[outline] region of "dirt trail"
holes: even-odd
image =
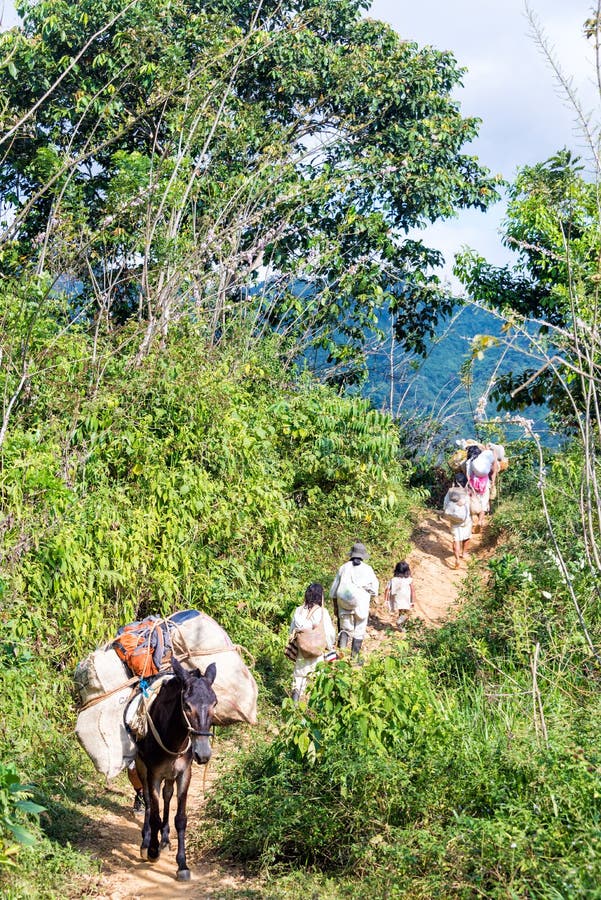
[[[159,859],[154,865],[140,859],[139,851],[141,836],[141,819],[135,818],[131,812],[133,794],[125,778],[120,778],[124,786],[107,790],[107,796],[110,800],[99,819],[98,812],[85,807],[81,810],[89,814],[90,820],[82,833],[79,848],[88,851],[102,862],[102,872],[81,896],[92,896],[98,900],[196,900],[242,896],[249,898],[262,896],[260,879],[252,876],[247,877],[241,867],[231,866],[209,855],[198,855],[188,848],[188,863],[193,874],[190,882],[178,882],[175,877],[177,836],[172,825],[170,850],[163,850]],[[195,765],[188,800],[188,821],[197,823],[202,819],[203,797],[203,772]],[[210,765],[206,780],[207,792],[216,776],[216,768]],[[172,820],[175,806],[172,802]]]
[[[469,545],[469,550],[459,569],[455,569],[449,525],[440,513],[432,512],[417,525],[412,535],[413,548],[407,559],[411,569],[416,595],[414,615],[423,620],[428,627],[438,627],[457,601],[461,584],[466,575],[468,564],[472,558],[484,558],[490,555],[491,549],[488,532],[473,535]],[[374,641],[380,643],[388,638],[398,616],[389,612],[383,601],[383,588],[392,575],[395,560],[387,573],[380,573],[381,594],[378,602],[370,614],[365,649],[367,655],[374,646]]]
[[[88,816],[89,824],[84,828],[79,845],[102,861],[102,873],[78,896],[91,895],[102,900],[205,900],[209,898],[260,898],[265,896],[263,883],[259,877],[245,874],[241,867],[229,866],[211,855],[188,853],[188,862],[192,871],[192,881],[185,883],[175,881],[175,849],[163,852],[157,864],[150,864],[139,857],[141,823],[131,815],[132,792],[124,778],[123,786],[108,793],[101,816],[96,806],[82,807],[82,812]],[[461,583],[466,575],[468,560],[455,570],[448,525],[441,515],[433,512],[416,527],[412,536],[413,548],[408,558],[416,590],[416,614],[430,627],[437,626],[457,600]],[[390,638],[397,614],[390,614],[381,596],[370,617],[365,647],[366,654],[372,652]],[[202,821],[203,809],[202,772],[194,766],[188,805],[189,823]],[[469,556],[484,558],[491,552],[485,536],[473,536]],[[217,765],[213,764],[206,780],[207,791],[218,774]],[[390,572],[379,572],[382,588],[391,575],[395,561],[391,561]],[[172,848],[176,846],[176,836],[172,828]],[[218,759],[221,749],[218,745],[215,752]]]

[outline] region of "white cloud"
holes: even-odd
[[[17,24],[19,20],[15,9],[13,0],[0,0],[0,31],[5,30]]]
[[[511,180],[519,167],[545,160],[566,145],[588,159],[588,151],[574,110],[566,101],[554,78],[552,69],[536,41],[522,0],[453,0],[423,0],[419,3],[401,5],[395,0],[375,0],[368,15],[390,23],[403,38],[452,51],[461,66],[467,68],[462,87],[456,92],[463,114],[482,118],[479,136],[468,149],[494,172]],[[583,35],[583,24],[590,14],[589,6],[581,1],[569,3],[564,0],[532,0],[531,7],[548,45],[566,77],[571,78],[585,111],[598,110],[599,98],[595,84],[592,46]],[[441,250],[447,259],[446,274],[450,272],[453,254],[464,244],[472,246],[496,264],[508,261],[512,256],[501,244],[498,234],[505,207],[500,203],[485,214],[474,211],[461,212],[457,219],[436,224],[421,233],[424,239]]]

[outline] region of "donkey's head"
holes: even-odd
[[[182,713],[187,725],[192,747],[193,757],[198,764],[206,764],[211,756],[211,747],[210,742],[212,722],[217,702],[217,698],[212,688],[216,673],[216,663],[210,663],[203,676],[198,668],[188,672],[174,656],[172,666],[175,677],[182,683],[181,697]]]

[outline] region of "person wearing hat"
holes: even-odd
[[[363,543],[357,541],[351,548],[348,561],[340,567],[330,590],[330,597],[336,600],[338,608],[339,629],[338,646],[344,650],[351,640],[351,657],[358,657],[366,631],[371,597],[379,594],[379,582],[371,566],[365,562],[369,555]]]

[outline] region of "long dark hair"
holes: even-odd
[[[396,564],[394,571],[394,577],[410,577],[411,575],[410,567],[406,561],[401,561]]]
[[[304,604],[308,609],[316,605],[323,606],[324,589],[321,583],[311,583],[305,591]]]

